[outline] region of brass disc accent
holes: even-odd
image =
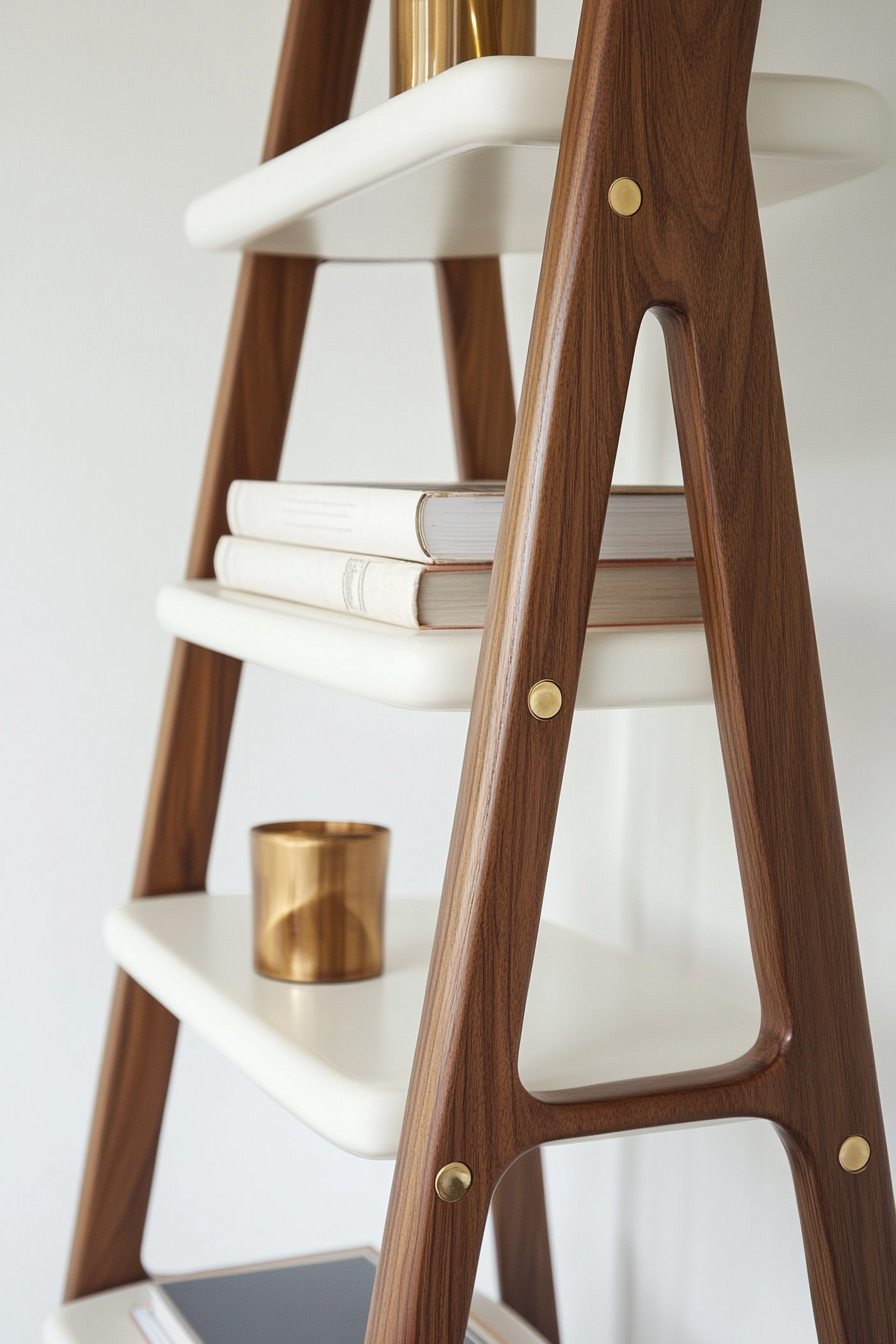
[[[858,1173],[865,1169],[870,1160],[871,1150],[868,1141],[862,1136],[854,1135],[847,1138],[840,1147],[838,1156],[840,1164],[844,1170],[850,1173]]]
[[[615,180],[611,185],[608,192],[608,202],[612,210],[619,216],[628,217],[634,215],[640,209],[642,202],[642,193],[639,184],[631,178],[622,177]]]
[[[555,717],[562,707],[562,694],[558,685],[550,680],[541,680],[533,685],[528,694],[528,707],[531,714],[538,719],[546,720]]]
[[[435,1178],[435,1191],[439,1198],[445,1202],[451,1203],[456,1202],[464,1197],[471,1187],[473,1179],[472,1173],[468,1166],[461,1162],[451,1162],[440,1169]]]

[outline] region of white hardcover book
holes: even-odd
[[[346,613],[409,628],[450,629],[482,627],[486,616],[492,565],[432,565],[228,536],[219,539],[214,560],[216,577],[223,587]],[[588,624],[600,626],[679,623],[702,620],[702,611],[694,561],[661,561],[601,562],[596,572]]]
[[[417,605],[420,580],[425,564],[244,538],[223,536],[217,544],[214,560],[215,576],[223,586],[414,628],[419,625]]]
[[[227,516],[231,532],[236,536],[435,564],[492,562],[503,505],[504,483],[473,482],[450,485],[351,485],[250,481],[234,481],[228,493]],[[685,498],[679,487],[614,487],[610,497],[601,547],[601,560],[688,559],[693,555]]]
[[[503,485],[491,483],[432,487],[416,485],[379,486],[247,481],[233,481],[228,492],[227,517],[232,534],[305,546],[363,553],[425,563],[492,561],[503,502]]]

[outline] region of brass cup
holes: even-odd
[[[400,93],[466,60],[497,55],[535,55],[535,0],[392,0],[391,37],[391,94]]]
[[[275,823],[254,827],[250,832],[253,878],[254,936],[254,963],[256,971],[270,978],[306,983],[351,981],[378,976],[382,971],[385,880],[390,837],[388,828],[367,823],[299,821]]]

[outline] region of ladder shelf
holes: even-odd
[[[888,108],[872,89],[842,80],[751,74],[760,0],[585,0],[574,63],[497,53],[534,51],[534,10],[471,58],[455,52],[378,108],[347,121],[367,18],[368,0],[292,0],[262,166],[191,206],[187,233],[198,246],[245,250],[186,581],[162,590],[157,613],[177,642],[132,905],[112,913],[105,931],[119,974],[66,1291],[72,1301],[47,1322],[45,1344],[136,1344],[129,1322],[178,1022],[187,1023],[295,1116],[349,1152],[398,1160],[365,1344],[461,1344],[484,1230],[493,1209],[502,1297],[542,1333],[505,1321],[505,1344],[559,1343],[539,1149],[545,1144],[645,1129],[757,1117],[775,1123],[789,1150],[820,1337],[828,1344],[896,1340],[896,1220],[831,759],[757,210],[872,170],[889,154]],[[509,478],[487,631],[415,631],[220,589],[209,579],[231,480],[276,478],[316,267],[320,260],[435,261],[460,472],[465,479]],[[384,976],[348,985],[284,985],[253,974],[249,898],[204,893],[242,660],[402,707],[472,710],[442,902],[391,900]],[[763,1016],[622,952],[539,920],[574,708],[708,702],[714,692]],[[664,326],[705,627],[591,629],[582,639],[637,335],[651,307]],[[516,433],[498,254],[545,251]],[[467,1177],[459,1194],[439,1182],[452,1167]],[[549,683],[553,712],[542,714],[533,692]],[[395,5],[395,54],[401,21],[417,9]]]

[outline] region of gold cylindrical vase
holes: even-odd
[[[387,828],[366,823],[299,821],[260,825],[251,830],[255,970],[270,978],[306,983],[352,981],[377,976],[382,972],[385,884],[390,835]]]
[[[392,0],[391,53],[391,94],[400,93],[463,61],[485,56],[508,55],[533,55],[535,48],[535,0]]]

